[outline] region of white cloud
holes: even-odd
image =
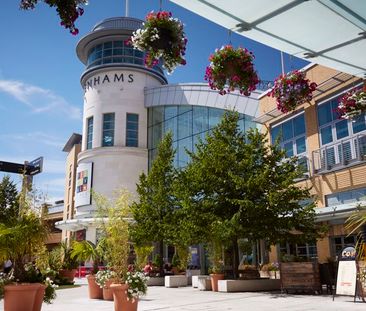
[[[81,119],[81,112],[80,108],[74,106],[69,103],[61,96],[54,93],[53,91],[36,86],[24,83],[20,81],[10,80],[6,80],[0,79],[0,92],[6,93],[10,95],[30,108],[32,112],[37,113],[50,112],[54,111],[58,113],[61,113],[73,119]]]
[[[65,141],[59,138],[40,131],[35,131],[37,132],[18,133],[10,134],[4,134],[0,135],[0,140],[3,140],[7,141],[9,140],[14,141],[14,140],[26,142],[33,141],[37,144],[41,143],[50,146],[56,147],[61,150],[65,143]]]

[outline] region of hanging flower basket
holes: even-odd
[[[337,108],[337,112],[340,118],[345,119],[353,119],[355,118],[366,111],[366,90],[353,90],[349,92],[348,92],[341,98]]]
[[[152,12],[148,14],[142,29],[136,30],[131,38],[131,44],[137,49],[146,52],[145,65],[150,68],[156,65],[161,57],[164,63],[163,66],[170,75],[178,65],[185,65],[186,61],[184,57],[186,48],[187,39],[183,30],[183,24],[177,19],[172,17],[171,12],[161,11],[157,13]]]
[[[82,5],[88,4],[88,0],[66,0],[62,1],[56,0],[20,0],[20,8],[25,10],[29,10],[34,9],[38,2],[45,2],[48,6],[52,7],[56,7],[56,10],[60,18],[61,22],[60,24],[65,28],[70,30],[71,34],[76,35],[80,32],[75,26],[75,22],[78,17],[83,15],[84,11]]]
[[[295,70],[284,75],[280,75],[274,82],[274,86],[271,91],[268,95],[276,98],[278,111],[279,110],[284,113],[295,110],[298,105],[308,102],[312,99],[312,92],[316,90],[317,84],[312,82],[305,78],[305,72]]]
[[[259,80],[256,72],[254,69],[253,63],[254,55],[246,49],[240,48],[234,49],[231,45],[227,45],[220,48],[216,49],[214,54],[210,56],[209,60],[211,61],[210,65],[206,67],[205,79],[209,84],[210,88],[214,90],[218,90],[221,95],[223,95],[236,89],[242,94],[249,96],[251,92],[255,90]]]

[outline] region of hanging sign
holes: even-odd
[[[336,294],[340,295],[355,296],[356,286],[357,269],[356,266],[356,249],[352,246],[348,246],[343,249],[340,254],[338,261],[338,268],[336,288]]]

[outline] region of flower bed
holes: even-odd
[[[150,68],[158,64],[160,57],[164,62],[163,67],[167,70],[170,75],[178,65],[185,65],[186,63],[184,56],[185,54],[187,39],[183,30],[183,24],[177,19],[172,17],[171,12],[161,11],[157,13],[152,12],[148,14],[142,29],[136,30],[131,38],[131,44],[137,49],[146,52],[145,61],[145,65]]]
[[[349,92],[348,92],[341,98],[337,108],[337,112],[340,118],[345,119],[353,119],[355,118],[366,111],[366,91],[364,90],[353,90]]]
[[[234,49],[231,45],[227,45],[220,48],[216,49],[214,54],[210,56],[210,65],[206,67],[205,79],[209,84],[210,88],[214,90],[219,90],[220,95],[223,95],[236,89],[243,95],[249,96],[251,92],[255,90],[259,80],[256,72],[254,69],[253,63],[254,55],[245,48],[240,48]]]
[[[312,92],[316,90],[317,84],[312,82],[305,78],[305,72],[295,70],[284,75],[280,75],[275,81],[274,86],[271,91],[268,95],[276,98],[277,104],[277,109],[284,113],[295,110],[298,105],[308,102],[312,99]]]

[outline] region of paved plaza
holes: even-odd
[[[284,310],[289,311],[323,311],[359,310],[366,310],[366,304],[353,302],[353,297],[337,297],[333,303],[331,295],[283,295],[280,293],[249,292],[241,293],[218,293],[209,291],[205,292],[190,287],[176,288],[154,287],[149,287],[148,294],[140,300],[138,311],[153,310],[180,311],[191,310],[214,311],[223,311],[227,310],[236,311],[259,311],[263,310],[270,311]],[[114,311],[113,302],[100,300],[91,300],[87,298],[87,285],[82,283],[81,287],[69,289],[64,289],[56,291],[58,296],[52,305],[44,305],[41,311]],[[3,310],[3,304],[1,304],[0,310]]]

